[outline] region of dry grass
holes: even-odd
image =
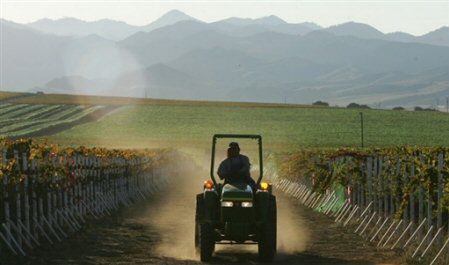
[[[251,107],[284,108],[302,108],[306,107],[310,109],[311,105],[291,104],[263,103],[247,102],[210,101],[180,100],[160,99],[121,97],[95,96],[79,95],[55,94],[47,94],[39,95],[35,95],[11,100],[11,102],[25,104],[59,104],[82,105],[113,105],[117,106],[124,105],[163,105],[186,106],[201,106],[234,107]]]
[[[2,100],[10,98],[19,96],[24,95],[27,93],[15,92],[10,92],[4,91],[0,91],[0,100]]]

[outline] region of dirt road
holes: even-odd
[[[201,182],[186,174],[186,179],[177,185],[172,184],[166,193],[159,193],[150,200],[136,205],[102,221],[91,225],[64,242],[50,249],[40,251],[27,259],[10,261],[4,264],[192,264],[201,264],[194,256],[193,244],[194,194],[201,190]],[[325,216],[304,208],[289,198],[278,195],[278,216],[279,220],[278,229],[278,254],[273,264],[400,264],[400,260],[391,252],[387,253],[376,251],[374,247],[368,245],[360,238],[334,225],[333,221]],[[249,264],[257,264],[257,246],[219,246],[217,250],[213,263],[224,264],[244,263]]]

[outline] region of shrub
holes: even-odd
[[[322,101],[317,101],[313,103],[312,104],[312,105],[317,106],[323,106],[328,107],[329,105],[329,103]]]
[[[369,106],[364,104],[351,103],[347,105],[347,108],[364,109],[370,109],[370,107]]]
[[[417,106],[413,109],[416,111],[437,111],[436,109],[430,108],[423,108],[419,106]]]

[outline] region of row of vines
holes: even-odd
[[[317,198],[317,203],[325,197],[331,198],[330,192],[343,191],[344,204],[334,203],[343,215],[358,216],[359,221],[367,222],[366,226],[374,225],[379,227],[379,234],[386,233],[385,238],[396,227],[395,231],[405,239],[407,235],[416,240],[408,240],[417,243],[412,252],[413,257],[428,245],[433,245],[437,249],[441,249],[442,244],[447,244],[449,225],[449,148],[432,148],[398,147],[396,148],[370,149],[306,150],[290,153],[286,153],[275,156],[277,168],[277,174],[292,183],[298,183],[310,190],[309,197],[312,193]],[[432,248],[427,247],[425,253],[430,252]],[[443,254],[449,253],[449,249],[446,249]]]
[[[54,244],[67,238],[71,233],[79,230],[85,222],[92,218],[98,219],[110,214],[120,207],[129,205],[148,196],[168,181],[166,176],[174,173],[168,164],[170,157],[177,155],[165,150],[113,150],[101,148],[88,148],[84,147],[70,148],[61,148],[60,146],[26,139],[14,140],[2,139],[0,145],[0,257],[11,257],[15,255],[26,256],[29,252],[43,244]]]
[[[104,111],[108,111],[108,108],[103,106],[92,106],[70,105],[56,105],[34,104],[22,104],[0,103],[0,135],[11,137],[22,137],[26,135],[31,135],[56,126],[62,126],[69,123],[78,122],[92,114]]]

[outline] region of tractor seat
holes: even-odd
[[[251,188],[248,184],[244,183],[228,183],[223,186],[222,191],[222,197],[221,195],[222,200],[240,201],[245,201],[252,200],[253,198],[253,192]]]

